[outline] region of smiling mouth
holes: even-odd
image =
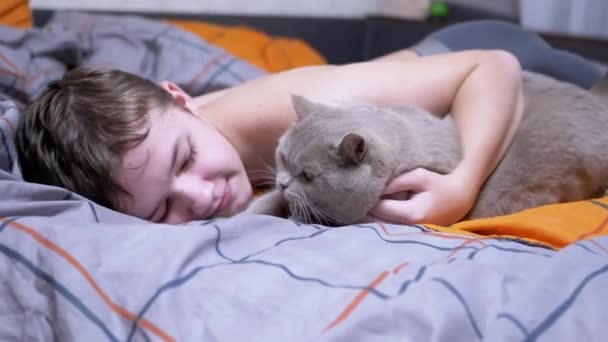
[[[226,181],[223,194],[219,204],[217,208],[214,212],[212,216],[214,216],[220,213],[221,212],[230,205],[232,197],[232,190],[229,182],[227,181]]]

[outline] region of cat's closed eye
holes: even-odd
[[[302,171],[300,174],[300,178],[305,182],[309,183],[313,181],[315,177],[314,176],[313,174],[307,171]]]

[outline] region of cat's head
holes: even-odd
[[[333,106],[313,102],[299,96],[293,95],[292,102],[299,119],[281,138],[276,153],[277,187],[283,189],[283,193],[288,202],[292,215],[296,220],[304,222],[317,222],[328,225],[343,225],[360,221],[376,204],[390,176],[391,168],[386,161],[391,159],[385,144],[371,131],[366,129],[365,125],[373,116],[373,108],[362,106]]]

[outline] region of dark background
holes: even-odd
[[[269,34],[300,38],[307,42],[325,56],[329,63],[338,64],[364,60],[413,45],[431,32],[444,26],[468,20],[483,19],[499,19],[517,23],[516,19],[498,16],[492,13],[463,6],[451,5],[448,17],[441,19],[432,19],[424,21],[414,21],[372,16],[360,19],[262,16],[246,16],[186,14],[146,13],[141,15],[154,18],[170,18],[200,20],[222,24],[243,24],[263,31]],[[608,64],[608,41],[595,39],[578,38],[541,33],[542,37],[555,47],[567,50],[597,61]],[[35,9],[34,14],[35,25],[42,26],[51,17],[52,11]],[[138,14],[121,12],[102,12],[114,14]]]

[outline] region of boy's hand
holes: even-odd
[[[381,199],[377,206],[371,211],[366,221],[379,221],[400,224],[410,224],[427,223],[441,225],[449,225],[455,223],[464,217],[472,207],[478,194],[478,188],[464,169],[458,168],[449,174],[443,175],[420,168],[401,175],[390,181],[384,192],[385,196],[407,191],[413,194],[409,200]]]

